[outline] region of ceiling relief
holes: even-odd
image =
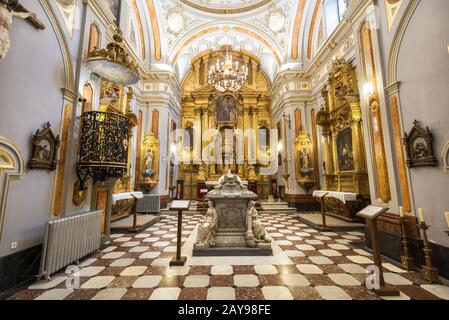
[[[65,24],[68,30],[71,37],[73,36],[74,24],[75,17],[76,11],[76,0],[56,0],[57,6],[61,13],[64,19]]]
[[[386,6],[386,11],[388,27],[389,31],[391,31],[393,25],[403,1],[404,0],[385,0]]]
[[[261,16],[255,17],[253,20],[255,24],[262,29],[265,29],[268,34],[275,40],[284,51],[286,50],[288,23],[287,18],[292,6],[292,2],[289,0],[287,1],[281,1],[277,6],[273,4],[267,12]]]
[[[299,45],[300,31],[305,8],[305,3],[306,5],[307,0],[300,0],[296,14],[293,30],[293,35],[291,53],[291,58],[295,60],[299,58]]]
[[[161,42],[160,35],[159,26],[157,18],[156,11],[153,0],[147,0],[147,5],[151,22],[153,33],[154,48],[155,52],[154,54],[155,60],[159,61],[162,57],[161,50]]]
[[[179,0],[184,4],[189,6],[195,9],[205,12],[217,14],[236,14],[251,11],[259,8],[274,1],[272,0],[225,0],[227,1],[219,0]]]

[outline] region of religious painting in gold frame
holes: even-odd
[[[216,115],[217,123],[221,123],[234,124],[237,122],[237,100],[235,96],[230,94],[226,94],[217,96],[215,101]]]
[[[338,162],[339,170],[343,172],[344,171],[352,171],[355,169],[354,160],[352,133],[352,129],[349,127],[338,132],[336,140],[337,148]]]
[[[294,157],[295,161],[295,174],[297,182],[304,188],[307,192],[315,186],[315,173],[314,162],[313,141],[311,137],[307,132],[302,131],[298,133],[298,134],[295,140],[295,153]]]

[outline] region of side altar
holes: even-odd
[[[243,185],[242,180],[236,175],[229,172],[220,178],[217,186],[211,191],[207,193],[206,197],[209,206],[204,220],[199,226],[196,244],[194,245],[193,256],[265,256],[272,255],[271,241],[258,217],[255,200],[258,196],[254,192],[250,191]]]

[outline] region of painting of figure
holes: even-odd
[[[354,164],[353,150],[352,135],[352,130],[350,127],[339,132],[337,139],[337,147],[339,167],[339,171],[351,171],[355,169]]]
[[[222,122],[236,122],[237,120],[236,109],[236,101],[234,97],[230,95],[224,95],[226,96],[221,96],[217,98],[216,103],[217,117],[217,121]]]

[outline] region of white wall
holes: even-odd
[[[444,146],[449,140],[449,54],[448,50],[449,40],[449,0],[428,0],[420,2],[406,30],[399,54],[398,65],[398,79],[401,83],[400,90],[400,99],[404,129],[408,132],[411,128],[415,119],[421,121],[424,126],[429,126],[433,133],[434,141],[434,150],[440,162],[440,166],[433,168],[415,168],[410,170],[411,184],[415,208],[422,207],[425,211],[430,228],[430,239],[449,247],[449,238],[444,231],[449,229],[442,213],[449,210],[449,174],[443,172],[441,165],[441,156]]]

